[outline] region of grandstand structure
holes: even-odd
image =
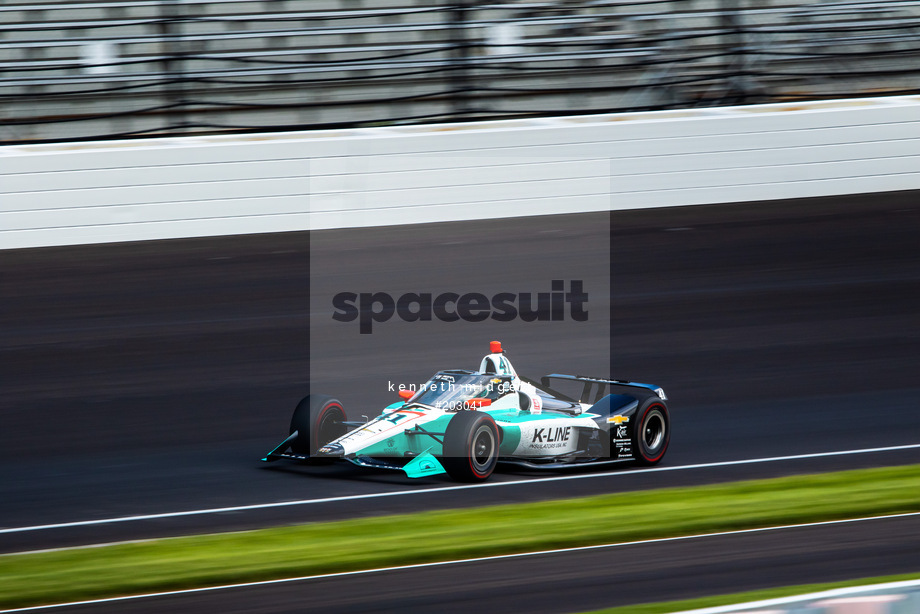
[[[387,125],[724,105],[917,92],[920,69],[920,0],[507,0],[503,1],[447,0],[5,0],[0,7],[0,144],[185,134]]]

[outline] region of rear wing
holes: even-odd
[[[658,386],[620,380],[596,378],[577,375],[549,374],[542,377],[540,383],[521,377],[521,379],[552,395],[557,398],[568,401],[590,404],[595,404],[608,394],[622,394],[642,399],[652,396],[657,396],[663,400],[667,399],[664,390]],[[584,386],[578,399],[574,399],[569,396],[551,387],[551,380],[572,381],[583,382]]]

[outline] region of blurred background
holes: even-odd
[[[915,92],[920,65],[920,0],[558,0],[541,1],[411,0],[15,0],[0,5],[0,143],[53,141],[161,135],[367,126],[758,103]]]
[[[920,0],[578,0],[485,2],[414,0],[5,0],[0,3],[0,145],[0,221],[0,424],[0,509],[1,553],[415,511],[775,477],[920,462],[920,268],[918,191]],[[662,385],[673,398],[674,436],[662,472],[589,474],[550,487],[533,473],[507,471],[491,478],[503,487],[444,495],[445,480],[276,464],[258,471],[259,459],[287,434],[291,410],[308,389],[341,396],[354,420],[394,400],[387,383],[421,383],[437,368],[476,367],[490,339],[502,339],[520,373],[534,377],[553,371],[615,376]],[[917,572],[917,517],[883,527],[816,534],[636,552],[637,569],[614,557],[549,566],[538,575],[503,569],[507,602],[492,599],[474,582],[409,603],[401,593],[366,597],[367,611],[447,611],[439,601],[456,600],[458,611],[566,611]],[[365,337],[331,318],[331,297],[340,292],[544,292],[553,279],[583,279],[591,294],[591,322],[501,326],[389,321]],[[327,611],[351,594],[287,595],[215,595],[206,610],[224,612]],[[423,225],[308,227],[307,214],[373,211],[372,204],[395,217],[430,205],[457,217]],[[415,125],[429,126],[327,133],[145,141],[149,137]],[[764,113],[697,121],[687,109],[788,102]],[[518,132],[503,120],[667,109],[680,124],[632,115],[531,121]],[[487,140],[467,139],[462,127],[438,122],[497,120]],[[475,206],[506,210],[531,216],[492,220],[464,217]],[[572,204],[565,214],[536,216],[530,208],[548,201]],[[206,596],[152,610],[201,610]],[[179,511],[228,509],[235,512],[184,517]],[[96,144],[71,142],[124,138],[138,141]],[[910,99],[871,103],[868,98],[888,95]],[[562,582],[559,567],[584,575]],[[239,220],[231,235],[217,221]],[[309,500],[311,508],[272,505]],[[418,498],[381,496],[411,490]],[[50,228],[47,242],[28,242]],[[808,122],[817,110],[833,118]],[[282,226],[258,225],[274,215]]]

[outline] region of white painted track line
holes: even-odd
[[[656,544],[677,542],[727,536],[772,532],[777,531],[878,521],[920,516],[920,512],[906,513],[849,519],[785,525],[684,536],[643,540],[512,554],[397,566],[364,570],[324,574],[188,589],[116,597],[67,603],[53,604],[5,610],[0,610],[0,614],[41,611],[50,609],[133,601],[143,599],[266,586],[331,578],[355,576],[387,572],[419,569],[538,556]]]
[[[520,485],[531,485],[540,483],[633,475],[639,473],[652,473],[681,471],[798,460],[920,449],[920,444],[905,445],[794,455],[683,465],[609,471],[609,472],[535,478],[520,480],[417,489],[322,498],[245,505],[98,519],[29,526],[2,528],[0,534],[19,533],[110,524],[235,512],[241,512],[277,508],[416,495],[486,488],[497,488]]]
[[[753,610],[758,610],[821,600],[860,595],[870,591],[874,593],[881,592],[889,593],[906,589],[910,590],[920,587],[920,579],[835,589],[805,594],[738,604],[678,612],[674,614],[733,614]],[[860,609],[860,613],[868,610]]]

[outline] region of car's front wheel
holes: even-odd
[[[347,430],[345,411],[340,401],[329,396],[323,395],[309,395],[301,400],[295,409],[290,426],[290,434],[297,430],[298,436],[291,444],[292,452],[308,455],[315,453],[318,448],[344,434]]]
[[[483,412],[463,410],[457,413],[450,421],[445,431],[444,442],[444,451],[441,461],[448,474],[453,478],[460,481],[473,482],[486,480],[492,473],[497,463],[499,446],[499,437],[498,428],[491,416]]]

